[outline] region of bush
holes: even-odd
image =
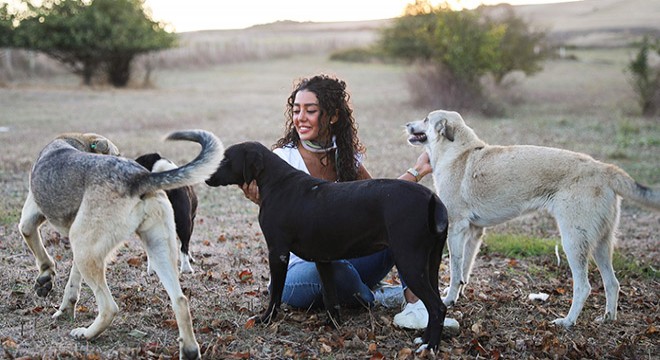
[[[342,50],[337,51],[331,54],[330,59],[336,61],[354,62],[365,63],[378,62],[382,62],[382,54],[379,49],[371,47],[367,48],[353,48]]]
[[[653,116],[660,113],[660,64],[651,65],[650,58],[651,54],[655,51],[660,55],[660,40],[656,39],[652,42],[648,37],[644,37],[635,58],[629,64],[627,69],[631,75],[630,81],[637,96],[639,105],[644,116]]]
[[[497,84],[510,72],[518,70],[531,74],[541,69],[539,64],[546,54],[540,51],[545,34],[540,32],[532,32],[527,24],[515,16],[511,7],[505,8],[504,15],[498,19],[487,15],[486,7],[481,7],[476,10],[452,11],[446,2],[435,7],[426,0],[419,0],[408,6],[403,17],[397,19],[393,26],[383,31],[380,44],[385,54],[422,65],[417,67],[417,74],[411,78],[411,88],[420,103],[434,106],[440,103],[446,108],[452,108],[456,110],[472,110],[477,109],[488,115],[499,115],[503,111],[502,107],[493,103],[484,93],[480,81],[484,75],[492,74]],[[419,89],[426,89],[430,91],[423,94]]]

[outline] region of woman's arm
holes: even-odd
[[[407,170],[404,174],[399,177],[398,179],[416,182],[419,182],[423,177],[432,172],[432,168],[428,154],[425,150],[417,159],[415,165]]]
[[[357,172],[357,176],[356,180],[359,180],[372,179],[372,177],[366,168],[362,163],[359,163],[358,169]]]

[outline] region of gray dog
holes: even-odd
[[[201,355],[194,335],[188,302],[180,287],[176,265],[178,253],[173,212],[164,190],[202,182],[213,173],[222,157],[223,145],[212,133],[199,130],[171,133],[167,139],[193,141],[203,145],[200,154],[191,162],[179,168],[164,172],[152,173],[131,159],[95,153],[98,147],[93,148],[76,136],[67,136],[53,140],[41,152],[32,168],[29,192],[22,211],[19,230],[35,257],[39,271],[35,287],[39,296],[46,296],[51,289],[56,265],[44,248],[38,228],[47,220],[63,235],[69,236],[73,253],[73,262],[61,305],[53,318],[67,314],[73,317],[83,278],[93,291],[98,305],[98,315],[90,326],[73,329],[70,334],[76,338],[92,339],[99,335],[111,324],[118,309],[106,282],[105,270],[108,254],[133,233],[137,233],[145,246],[153,267],[171,299],[179,330],[181,359],[198,359]]]
[[[259,222],[269,249],[269,261],[272,289],[268,307],[258,320],[267,324],[274,317],[280,304],[285,281],[290,251],[308,261],[315,261],[323,284],[323,301],[330,320],[339,324],[339,308],[331,261],[364,256],[390,247],[398,270],[408,286],[422,301],[429,313],[428,325],[421,340],[431,351],[438,348],[446,312],[438,291],[438,271],[447,234],[447,211],[436,195],[426,187],[402,180],[382,179],[335,183],[315,178],[297,170],[259,143],[250,142],[229,146],[217,171],[206,182],[209,186],[241,185],[256,180],[261,200]]]

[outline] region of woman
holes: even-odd
[[[324,74],[300,80],[287,100],[285,134],[274,146],[274,152],[294,167],[318,178],[336,182],[351,181],[372,178],[362,162],[365,149],[357,135],[357,127],[349,102],[350,98],[344,81]],[[376,302],[386,305],[393,303],[391,297],[401,299],[401,291],[372,291],[389,272],[394,264],[388,249],[364,257],[333,262],[338,295],[341,306],[354,307],[365,305],[372,305]],[[303,260],[294,254],[290,255],[282,302],[298,308],[322,307],[321,281],[314,263]],[[425,328],[428,316],[422,303],[406,288],[403,295],[408,303],[402,313],[395,316],[395,324],[407,328]],[[425,151],[417,160],[415,165],[398,178],[417,182],[432,170]],[[259,205],[258,189],[255,182],[243,186],[246,197]]]

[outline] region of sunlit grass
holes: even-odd
[[[484,238],[484,244],[487,246],[483,248],[486,253],[494,253],[509,257],[527,257],[554,254],[555,245],[558,243],[559,239],[545,239],[526,236],[522,235],[506,234],[487,234]]]
[[[566,260],[559,238],[540,238],[514,234],[487,234],[484,238],[485,247],[482,247],[482,253],[487,254],[498,254],[506,257],[517,258],[527,258],[541,256],[550,256],[555,257],[555,246],[558,246],[559,255],[562,263],[566,265]],[[652,264],[644,263],[635,258],[615,252],[613,255],[613,266],[616,272],[619,277],[639,277],[649,279],[659,279],[660,275]],[[592,260],[590,268],[595,268],[595,264]]]

